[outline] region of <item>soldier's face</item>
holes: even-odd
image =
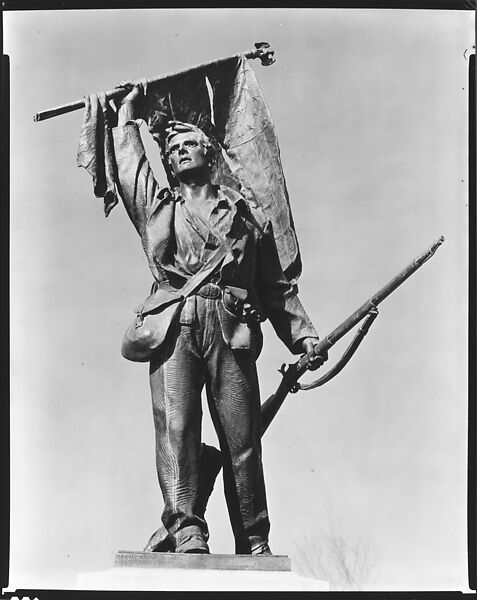
[[[169,162],[171,166],[173,173],[177,176],[193,170],[209,170],[206,150],[198,134],[194,132],[187,132],[185,133],[179,133],[170,140],[168,151]]]

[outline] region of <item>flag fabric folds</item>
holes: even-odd
[[[107,217],[118,201],[116,186],[116,174],[111,127],[116,126],[116,117],[104,94],[85,96],[85,108],[84,119],[77,154],[77,165],[85,168],[93,178],[93,188],[95,196],[104,199],[104,212]]]
[[[227,64],[210,69],[208,75],[214,95],[213,104],[217,135],[224,148],[227,165],[223,173],[224,182],[231,177],[238,183],[237,188],[245,197],[259,206],[267,218],[272,222],[276,243],[284,273],[290,281],[296,281],[301,273],[301,259],[290,206],[289,198],[281,162],[278,141],[271,115],[264,99],[252,68],[248,60],[243,56],[235,60],[236,64],[234,69]]]
[[[147,85],[145,101],[140,115],[147,123],[151,133],[160,148],[169,185],[177,185],[163,155],[165,134],[165,129],[169,120],[176,120],[191,123],[201,128],[217,147],[218,154],[212,178],[215,183],[229,186],[238,191],[271,221],[283,270],[290,281],[295,282],[301,274],[301,261],[284,174],[281,163],[278,141],[273,122],[252,68],[247,59],[243,55]],[[108,185],[98,186],[98,181],[110,183],[114,176],[114,158],[108,135],[104,132],[108,114],[103,105],[103,110],[96,110],[96,121],[92,111],[86,111],[78,156],[78,164],[88,169],[95,181],[95,192],[97,196],[104,190],[110,192]],[[99,153],[99,160],[90,157]]]

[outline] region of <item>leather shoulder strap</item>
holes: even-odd
[[[159,288],[146,299],[141,306],[136,308],[134,312],[145,314],[151,312],[160,306],[171,302],[175,302],[183,298],[190,296],[196,289],[200,287],[206,278],[214,273],[214,272],[220,265],[229,250],[233,247],[238,238],[228,238],[219,246],[215,252],[196,274],[190,277],[183,287],[179,290],[170,290],[165,292]]]
[[[186,297],[192,294],[202,283],[205,279],[207,277],[213,273],[224,259],[228,251],[232,248],[236,241],[236,237],[232,239],[227,239],[219,246],[215,252],[201,268],[198,272],[191,276],[179,293],[183,296]]]

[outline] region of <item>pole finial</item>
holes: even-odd
[[[256,42],[255,45],[256,50],[254,58],[259,58],[263,66],[268,66],[274,63],[276,60],[274,57],[274,52],[271,48],[269,42]]]

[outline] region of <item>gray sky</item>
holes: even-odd
[[[340,531],[352,542],[364,538],[376,559],[370,589],[466,589],[467,313],[467,87],[468,65],[462,53],[473,44],[474,13],[457,11],[216,9],[212,10],[42,11],[5,13],[5,48],[11,59],[11,467],[11,585],[15,587],[74,586],[77,572],[110,569],[117,549],[140,550],[160,521],[162,502],[154,468],[154,436],[146,365],[129,363],[120,356],[120,344],[134,307],[147,295],[151,278],[139,239],[121,206],[105,219],[87,173],[74,164],[83,111],[33,124],[32,113],[114,87],[119,81],[157,75],[252,48],[254,41],[268,40],[276,50],[277,64],[267,68],[253,65],[276,125],[304,267],[300,283],[301,299],[321,335],[325,335],[442,233],[447,238],[437,255],[381,306],[380,316],[354,359],[342,374],[323,388],[289,397],[264,438],[263,455],[272,527],[271,544],[274,553],[294,556],[305,535],[321,541],[320,529]],[[293,359],[266,323],[265,348],[258,362],[263,400],[279,383],[278,366]],[[208,510],[212,553],[233,553],[233,541],[219,481]],[[147,145],[157,178],[165,184],[153,143]],[[217,444],[207,415],[204,421],[204,441]],[[330,355],[330,366],[350,341],[347,337]]]

